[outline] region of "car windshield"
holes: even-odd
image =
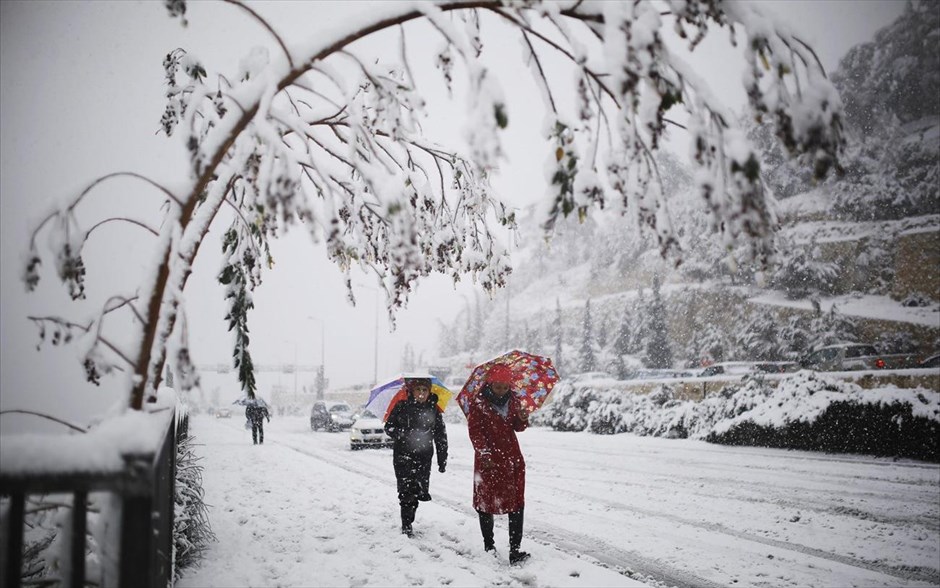
[[[364,410],[361,414],[361,418],[379,418],[369,410]]]
[[[350,407],[347,405],[332,405],[329,410],[333,413],[342,412],[350,412]]]

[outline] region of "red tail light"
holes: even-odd
[[[885,361],[880,358],[875,361],[876,368],[880,369],[884,369],[886,365]]]

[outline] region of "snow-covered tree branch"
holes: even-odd
[[[727,108],[717,100],[709,87],[666,41],[669,36],[685,39],[693,50],[713,26],[729,30],[732,41],[742,43],[747,68],[743,80],[752,116],[770,118],[787,153],[811,166],[819,178],[837,166],[842,145],[842,103],[809,48],[784,27],[761,15],[750,4],[689,0],[658,2],[504,2],[489,0],[378,3],[344,35],[318,39],[285,39],[259,12],[234,0],[225,1],[243,10],[273,36],[281,51],[248,50],[237,73],[214,72],[182,48],[169,51],[164,62],[167,101],[161,131],[180,140],[189,154],[189,176],[172,190],[158,185],[168,202],[160,222],[130,221],[157,234],[151,282],[140,286],[140,348],[119,352],[135,360],[128,405],[137,410],[156,393],[166,364],[189,356],[183,348],[168,356],[169,341],[178,326],[179,303],[198,250],[223,203],[237,211],[224,239],[225,265],[218,279],[227,286],[230,328],[236,330],[235,362],[246,394],[254,391],[246,316],[264,267],[273,265],[267,241],[292,225],[302,225],[345,274],[349,299],[354,302],[349,271],[355,266],[375,274],[384,292],[390,317],[406,303],[417,280],[437,271],[458,280],[466,274],[490,291],[503,286],[512,266],[494,231],[515,225],[515,213],[497,198],[488,182],[504,155],[500,132],[512,123],[500,80],[477,59],[484,49],[479,28],[491,18],[505,22],[519,34],[522,60],[529,65],[545,100],[548,123],[539,131],[550,168],[550,186],[542,224],[548,232],[558,219],[575,211],[581,218],[605,206],[633,216],[657,238],[662,253],[681,256],[665,204],[665,183],[655,159],[668,127],[684,127],[690,133],[696,184],[716,235],[725,245],[744,244],[763,263],[771,257],[775,220],[771,197],[763,187],[759,158]],[[427,21],[442,43],[436,61],[449,88],[460,75],[468,94],[467,149],[436,145],[422,131],[427,96],[417,87],[405,47],[410,21]],[[77,297],[83,292],[82,244],[93,229],[78,229],[72,210],[88,191],[48,216],[37,229],[58,233],[52,249],[59,275]],[[354,42],[381,31],[399,29],[400,47],[376,61],[364,61],[350,48]],[[42,255],[33,245],[23,275],[29,288],[36,287]],[[561,55],[577,74],[563,83],[546,67]],[[186,17],[186,4],[181,0],[165,1],[171,16]],[[566,94],[574,98],[575,112],[566,112],[558,98]]]

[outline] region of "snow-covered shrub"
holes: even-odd
[[[887,388],[871,390],[812,372],[800,372],[781,380],[775,389],[761,378],[746,379],[739,385],[726,387],[699,402],[680,399],[674,386],[662,385],[649,394],[633,394],[620,389],[596,390],[588,383],[578,385],[562,384],[555,388],[551,402],[533,416],[532,423],[564,431],[587,431],[600,434],[632,433],[643,436],[704,439],[714,443],[767,446],[822,451],[833,451],[899,456],[940,461],[940,393],[928,390]]]
[[[781,259],[779,267],[772,277],[771,282],[774,287],[783,290],[787,297],[791,299],[804,298],[814,295],[825,295],[832,294],[839,269],[837,264],[823,259],[818,245],[814,242],[806,244],[799,244],[781,239],[777,249]]]
[[[810,372],[801,372],[793,377],[782,380],[779,386],[760,404],[734,418],[720,421],[705,438],[709,442],[733,445],[752,445],[805,450],[880,455],[940,461],[940,393],[923,389],[899,389],[894,387],[869,390],[854,384],[828,379]]]
[[[208,519],[208,510],[204,500],[204,491],[202,483],[203,468],[199,463],[200,458],[196,456],[193,436],[189,434],[188,418],[184,418],[177,431],[177,460],[175,484],[173,541],[174,545],[174,577],[178,579],[183,569],[196,565],[202,558],[205,550],[211,541],[216,540]]]
[[[901,305],[907,307],[927,307],[932,305],[935,302],[927,295],[918,292],[907,295],[901,302]]]

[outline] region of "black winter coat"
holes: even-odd
[[[394,406],[385,425],[385,431],[394,441],[394,453],[431,458],[436,448],[438,466],[442,467],[446,465],[448,447],[446,430],[441,411],[437,409],[438,396],[432,393],[427,402],[418,404],[410,395]]]
[[[385,425],[385,432],[394,440],[393,453],[393,465],[396,476],[399,500],[403,508],[416,508],[418,501],[430,500],[429,487],[431,462],[436,447],[438,465],[441,470],[445,467],[447,458],[447,441],[446,430],[441,413],[437,407],[438,397],[432,393],[426,403],[418,403],[410,395],[394,406]]]
[[[266,417],[270,421],[270,415],[266,406],[260,405],[248,405],[246,408],[246,418],[254,424],[261,424]]]

